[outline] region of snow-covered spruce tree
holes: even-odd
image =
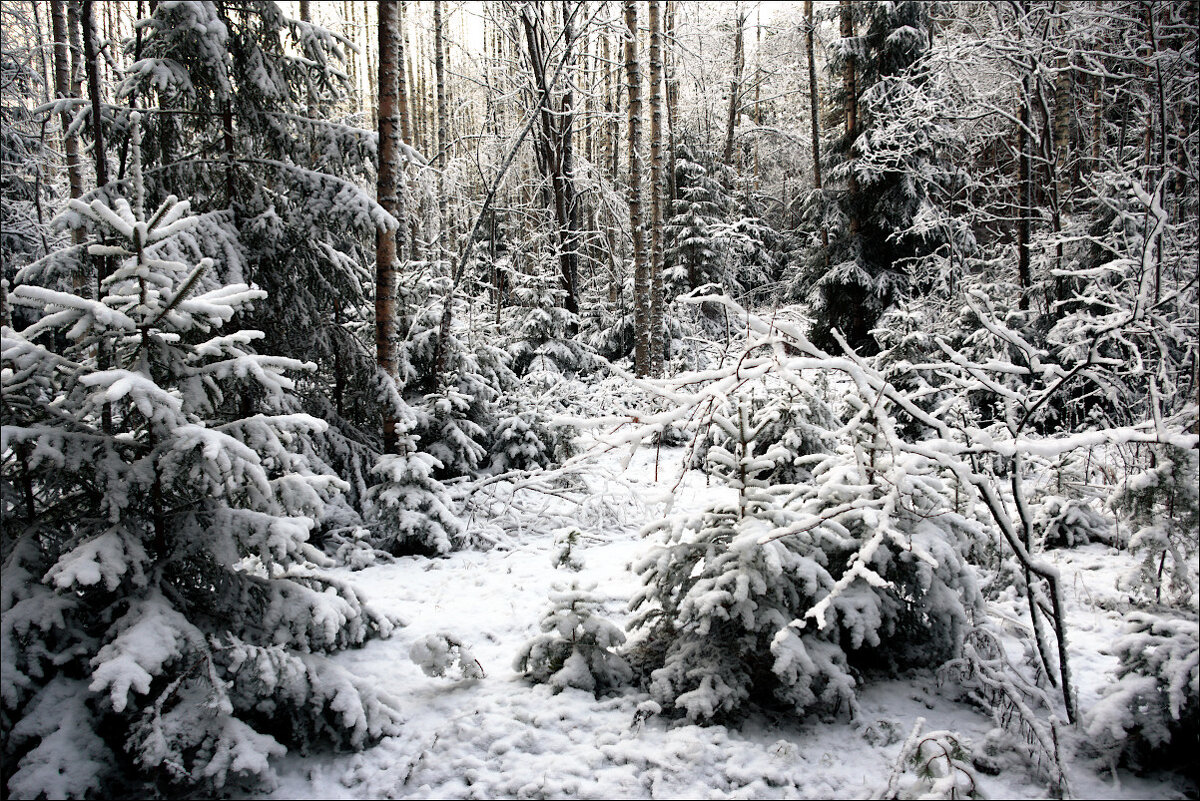
[[[372,505],[368,519],[372,534],[368,537],[371,544],[394,555],[410,554],[441,555],[461,547],[465,537],[464,526],[453,510],[445,486],[434,477],[434,472],[442,466],[436,458],[417,449],[416,437],[407,430],[398,431],[398,452],[394,454],[381,454],[372,470],[380,479],[368,493]]]
[[[829,594],[834,585],[821,545],[805,533],[785,535],[795,518],[782,502],[787,486],[770,487],[763,475],[791,456],[777,444],[758,452],[758,437],[771,418],[755,418],[748,399],[741,399],[729,415],[714,413],[711,422],[725,432],[724,444],[710,446],[707,457],[732,496],[712,504],[699,515],[652,524],[646,534],[661,533],[665,538],[634,566],[646,586],[630,602],[636,614],[631,625],[642,632],[629,651],[636,670],[647,678],[653,699],[665,708],[699,722],[720,722],[742,715],[752,703],[783,704],[802,712],[814,706],[833,709],[852,704],[854,680],[849,674],[843,651],[825,635],[794,631],[788,627]]]
[[[688,292],[705,284],[720,283],[722,276],[717,268],[719,244],[715,241],[729,202],[726,190],[719,180],[712,175],[709,167],[714,159],[702,159],[687,142],[679,142],[674,159],[674,177],[677,196],[671,203],[668,217],[664,225],[665,245],[665,260],[664,277],[667,291],[671,297]]]
[[[517,312],[511,321],[516,333],[507,349],[511,359],[510,367],[517,376],[526,377],[532,374],[573,375],[586,365],[583,345],[573,336],[579,325],[578,317],[563,306],[565,291],[553,285],[558,279],[549,270],[536,268],[533,274],[510,271],[508,275],[509,290]]]
[[[1197,596],[1195,565],[1200,542],[1200,471],[1196,452],[1165,445],[1158,450],[1153,466],[1127,479],[1114,495],[1109,504],[1135,529],[1129,541],[1128,547],[1142,556],[1142,560],[1134,574],[1126,579],[1127,585],[1136,592],[1159,603],[1164,601],[1195,605]]]
[[[569,587],[557,586],[550,594],[551,607],[540,622],[541,634],[526,644],[514,663],[514,668],[532,681],[551,685],[557,692],[569,687],[593,692],[598,696],[604,691],[627,684],[634,676],[625,658],[615,651],[627,640],[624,632],[616,624],[600,615],[601,602],[594,593],[595,585],[583,585],[573,580]]]
[[[908,73],[928,49],[930,22],[928,3],[903,0],[899,2],[860,2],[840,6],[842,38],[833,44],[828,67],[831,79],[840,83],[833,98],[843,129],[823,146],[830,183],[812,195],[808,214],[815,229],[828,230],[828,247],[813,248],[806,285],[815,304],[810,337],[815,345],[833,353],[841,349],[829,332],[836,327],[852,347],[867,354],[879,349],[870,333],[880,316],[908,285],[905,261],[914,257],[927,245],[907,231],[923,200],[919,186],[907,176],[903,162],[927,157],[932,143],[918,132],[888,128],[888,114],[896,107],[904,109],[903,96],[914,91]],[[895,149],[897,141],[903,144],[902,152],[880,160],[864,158],[865,152],[876,148]]]
[[[768,384],[765,392],[753,390],[726,403],[749,402],[758,428],[755,442],[757,450],[764,452],[772,448],[782,447],[788,455],[778,460],[762,477],[769,485],[805,483],[811,479],[813,465],[819,455],[829,453],[836,444],[832,433],[837,427],[837,421],[830,407],[812,391],[801,390],[791,385]],[[691,457],[691,467],[708,472],[711,465],[708,456],[708,449],[718,442],[728,448],[733,447],[731,437],[723,427],[714,424],[704,426],[701,437],[696,440]]]
[[[802,462],[812,477],[800,484],[766,486],[763,478],[788,452],[776,446],[760,458],[757,443],[768,420],[754,419],[745,400],[746,423],[727,421],[728,445],[711,447],[726,475],[739,500],[716,505],[697,517],[663,523],[667,538],[637,565],[647,586],[635,600],[640,637],[631,648],[636,667],[649,676],[656,701],[698,720],[736,716],[751,702],[783,702],[801,711],[853,700],[852,669],[866,678],[939,663],[956,656],[983,603],[971,562],[986,539],[981,525],[957,511],[956,488],[943,480],[944,468],[931,448],[899,438],[895,409],[916,410],[873,369],[854,359],[833,359],[811,345],[797,328],[762,321],[723,298],[715,301],[744,316],[748,331],[766,338],[750,340],[734,366],[645,386],[675,400],[672,410],[640,417],[651,430],[704,409],[715,409],[714,422],[720,418],[720,401],[744,394],[747,383],[767,377],[803,392],[812,388],[799,370],[835,367],[851,374],[858,389],[850,394],[844,421],[831,435],[836,447]],[[785,345],[805,355],[789,357]]]
[[[514,385],[515,377],[510,368],[508,356],[499,343],[472,336],[464,321],[469,319],[465,302],[456,301],[454,320],[442,357],[442,370],[438,366],[439,308],[451,283],[444,279],[413,275],[410,286],[412,307],[417,309],[401,347],[400,381],[403,386],[404,399],[412,409],[415,421],[412,431],[422,451],[434,457],[440,465],[433,473],[438,480],[472,476],[485,465],[497,417],[497,400],[501,391]]]
[[[128,44],[136,56],[116,94],[145,106],[147,193],[154,200],[185,186],[193,208],[211,234],[203,238],[222,280],[254,282],[269,294],[256,305],[256,326],[264,332],[264,350],[314,363],[318,369],[297,378],[295,393],[306,411],[332,424],[312,441],[320,456],[351,484],[347,497],[360,510],[374,456],[379,451],[378,416],[380,403],[396,403],[374,365],[370,341],[369,265],[376,227],[389,227],[389,217],[363,187],[371,181],[378,137],[358,120],[339,118],[334,111],[352,87],[342,67],[350,42],[313,23],[288,17],[279,3],[260,0],[246,2],[157,3],[149,17],[138,22],[138,39]]]
[[[955,511],[954,492],[937,469],[922,458],[896,451],[896,426],[887,404],[855,394],[848,395],[846,421],[838,433],[839,447],[813,467],[813,480],[801,488],[797,498],[800,515],[827,529],[825,535],[833,545],[825,551],[836,586],[827,600],[806,615],[821,627],[824,619],[839,630],[839,640],[854,668],[891,673],[909,667],[935,665],[958,656],[967,632],[983,605],[971,560],[987,540],[980,525]]]
[[[22,332],[3,331],[3,594],[0,601],[5,786],[16,797],[141,796],[227,789],[245,780],[270,779],[270,759],[323,740],[356,747],[397,729],[395,702],[331,664],[324,655],[390,632],[395,623],[369,609],[353,589],[316,569],[323,557],[306,542],[328,498],[346,484],[317,470],[292,447],[326,424],[291,409],[289,372],[307,367],[295,360],[254,354],[255,331],[218,331],[265,293],[238,283],[201,292],[199,277],[215,267],[207,258],[192,267],[163,254],[198,221],[173,196],[145,216],[135,126],[130,200],[72,202],[63,219],[95,233],[87,252],[112,264],[96,301],[25,283],[14,289],[13,300],[37,312],[39,320]]]
[[[1200,736],[1200,642],[1194,619],[1168,617],[1135,611],[1127,620],[1125,631],[1113,644],[1111,651],[1118,659],[1116,682],[1105,687],[1101,699],[1086,713],[1085,724],[1091,747],[1108,758],[1139,770],[1182,769],[1194,783],[1200,781],[1200,773],[1193,758]]]

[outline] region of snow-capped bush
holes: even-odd
[[[1087,735],[1093,747],[1111,758],[1141,770],[1186,767],[1196,780],[1195,750],[1200,737],[1200,636],[1195,619],[1167,618],[1136,611],[1129,616],[1124,634],[1113,644],[1111,651],[1117,656],[1116,681],[1105,689],[1101,698],[1090,710],[1085,721]]]
[[[455,636],[445,632],[439,632],[417,640],[411,647],[409,654],[411,659],[418,664],[426,675],[437,677],[455,676],[466,679],[479,679],[485,676],[482,666],[468,646]]]
[[[494,473],[502,473],[514,470],[534,470],[547,468],[555,462],[555,437],[536,412],[526,409],[498,419],[493,435],[490,468]]]
[[[415,438],[405,432],[400,437],[400,454],[381,454],[371,472],[380,480],[370,490],[368,496],[373,505],[368,521],[371,532],[369,544],[394,555],[414,554],[441,555],[462,547],[465,540],[464,526],[454,512],[445,487],[434,475],[440,464],[432,455],[416,451]]]
[[[573,528],[558,533],[555,537],[552,555],[552,564],[557,568],[564,568],[571,571],[577,572],[583,569],[583,564],[582,560],[575,551],[582,533],[577,529]]]
[[[603,691],[626,684],[632,679],[632,671],[624,658],[614,650],[626,641],[625,633],[618,626],[600,615],[600,600],[593,594],[594,585],[582,585],[573,581],[570,587],[558,587],[549,594],[552,605],[539,625],[543,633],[527,643],[514,663],[514,668],[534,682],[549,684],[558,691],[569,687],[590,691],[598,695]]]
[[[1035,530],[1042,533],[1044,547],[1073,547],[1096,542],[1112,545],[1117,544],[1114,522],[1086,501],[1050,495],[1044,498],[1033,522]]]
[[[1129,541],[1129,550],[1142,554],[1142,563],[1126,580],[1126,586],[1156,601],[1194,602],[1197,596],[1196,555],[1200,537],[1200,458],[1196,451],[1175,447],[1163,447],[1150,468],[1130,477],[1112,497],[1110,504],[1135,530]]]
[[[738,717],[754,703],[784,704],[798,711],[853,709],[854,669],[892,673],[908,667],[938,664],[957,655],[981,598],[967,555],[983,540],[979,526],[953,511],[952,494],[931,464],[887,449],[880,407],[849,396],[850,419],[838,431],[811,438],[818,447],[840,435],[843,445],[800,461],[777,442],[764,442],[781,416],[777,407],[756,408],[747,396],[727,394],[737,416],[713,411],[710,424],[721,433],[707,453],[713,475],[732,492],[730,500],[715,501],[701,515],[651,526],[649,532],[665,531],[664,540],[634,566],[646,586],[632,601],[635,627],[645,632],[631,654],[657,702],[695,721],[708,722]],[[802,469],[812,477],[804,484],[774,484],[766,477],[779,474],[781,465]],[[806,383],[790,374],[788,384],[798,389]]]
[[[972,762],[970,743],[958,732],[946,730],[921,732],[925,719],[919,718],[897,757],[887,788],[881,797],[888,799],[972,799],[985,797],[978,785],[975,768]]]

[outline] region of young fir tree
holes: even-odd
[[[312,22],[288,17],[277,2],[153,3],[151,16],[138,22],[138,38],[129,44],[135,58],[116,94],[149,107],[145,146],[148,190],[153,199],[185,186],[223,280],[252,282],[269,293],[255,308],[267,351],[314,363],[318,369],[297,380],[296,392],[306,411],[331,422],[330,429],[313,441],[323,457],[351,482],[349,500],[360,507],[374,455],[380,451],[379,404],[400,405],[395,393],[375,368],[369,335],[372,247],[377,229],[396,225],[364,187],[372,183],[378,136],[357,119],[336,117],[335,110],[352,87],[341,65],[352,43]]]
[[[720,283],[722,279],[718,266],[719,244],[716,239],[730,201],[724,187],[689,144],[682,142],[678,145],[674,160],[676,199],[671,202],[669,215],[664,227],[665,240],[665,275],[668,292],[673,297],[711,283]]]
[[[632,654],[636,667],[648,678],[653,699],[664,707],[703,723],[734,719],[754,703],[780,703],[802,711],[819,705],[830,709],[853,702],[854,679],[849,675],[844,654],[826,636],[795,632],[788,627],[828,594],[835,583],[818,548],[806,534],[778,536],[795,518],[782,502],[789,486],[771,486],[764,476],[791,457],[779,444],[761,448],[760,439],[771,418],[754,415],[747,399],[741,399],[731,414],[714,414],[711,421],[725,435],[706,452],[713,469],[734,497],[719,501],[695,517],[655,524],[647,530],[666,532],[665,540],[634,566],[646,586],[630,603],[637,613],[632,626],[645,632]]]
[[[830,331],[836,328],[853,348],[872,353],[879,349],[870,333],[879,317],[907,286],[906,262],[926,247],[919,238],[906,233],[923,199],[916,184],[907,176],[901,162],[864,160],[864,149],[881,146],[878,137],[895,97],[911,90],[907,72],[919,62],[929,45],[930,14],[927,2],[842,2],[842,38],[831,48],[830,75],[841,84],[833,98],[844,123],[842,135],[832,137],[825,147],[829,183],[814,195],[809,211],[815,230],[828,230],[828,245],[814,250],[808,271],[815,316],[809,339],[826,351],[841,351]],[[899,132],[892,130],[888,142],[902,141],[902,160],[917,158],[928,143],[913,134],[895,139]]]
[[[633,653],[657,703],[700,722],[718,721],[743,715],[752,704],[781,704],[800,712],[854,705],[855,669],[861,676],[892,675],[905,668],[935,664],[959,655],[964,637],[983,601],[968,558],[983,539],[978,526],[953,510],[950,490],[927,463],[885,446],[895,435],[895,424],[884,407],[851,395],[846,422],[825,437],[797,431],[816,452],[798,461],[787,447],[769,442],[779,433],[780,409],[768,407],[756,415],[747,397],[737,398],[736,415],[714,412],[711,422],[724,433],[707,450],[713,471],[735,496],[715,503],[698,516],[658,524],[651,529],[667,531],[664,541],[636,565],[646,587],[634,600],[635,626],[644,632]],[[771,483],[784,469],[796,470],[800,484]],[[779,373],[798,391],[804,383],[782,364]]]
[[[38,313],[37,321],[23,331],[3,330],[3,594],[0,598],[4,775],[7,790],[17,797],[68,797],[210,793],[271,774],[270,759],[324,739],[356,747],[398,729],[395,703],[330,663],[325,655],[389,633],[394,623],[369,609],[353,589],[317,570],[324,558],[307,541],[328,500],[346,486],[296,448],[326,424],[297,410],[288,373],[311,368],[292,359],[255,354],[251,346],[263,336],[255,331],[221,330],[265,294],[242,283],[205,288],[201,276],[221,272],[207,257],[192,265],[178,259],[199,224],[186,203],[169,196],[147,216],[134,117],[129,199],[73,201],[61,221],[91,231],[87,253],[111,265],[96,300],[24,283],[14,289],[13,300]],[[61,253],[68,265],[79,251]]]
[[[573,580],[569,587],[559,585],[548,595],[552,605],[539,624],[542,633],[526,644],[514,663],[514,668],[534,682],[550,684],[557,692],[569,687],[592,692],[599,696],[603,691],[626,684],[633,678],[633,672],[625,659],[614,650],[626,641],[625,633],[615,624],[601,615],[601,601],[594,593],[595,585],[583,585]]]

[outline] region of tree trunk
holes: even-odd
[[[443,17],[441,0],[434,0],[433,5],[434,60],[436,100],[437,134],[436,166],[437,172],[439,253],[442,260],[446,260],[453,247],[451,222],[449,218],[447,190],[445,184],[445,173],[449,156],[448,150],[449,144],[447,106],[445,78],[445,54]]]
[[[676,136],[678,121],[678,97],[679,91],[675,71],[675,26],[676,0],[665,0],[665,22],[666,26],[664,66],[665,72],[668,143],[667,168],[668,204],[668,216],[671,212],[671,204],[678,199],[678,190],[676,184]]]
[[[378,152],[377,197],[379,204],[397,219],[401,219],[400,166],[397,124],[397,106],[399,98],[398,60],[398,1],[384,0],[379,3],[378,38],[379,48],[378,71]],[[381,370],[394,380],[397,376],[398,360],[396,333],[396,286],[397,244],[396,229],[379,228],[376,233],[375,313],[375,337],[377,364]],[[386,453],[396,453],[398,448],[397,423],[391,406],[385,406],[382,418],[383,447]]]
[[[635,373],[641,377],[650,374],[650,278],[644,246],[645,234],[642,207],[641,104],[641,80],[637,41],[638,28],[636,0],[624,0],[624,12],[626,27],[624,50],[628,100],[628,144],[629,178],[628,197],[634,261],[634,321],[635,343]]]
[[[51,5],[52,34],[54,42],[54,68],[55,90],[58,99],[78,97],[73,91],[71,77],[71,63],[68,40],[67,9],[65,0],[52,0]],[[69,183],[69,194],[74,200],[82,195],[83,180],[82,169],[79,158],[78,135],[68,132],[72,118],[71,110],[64,108],[59,116],[63,133],[63,144]],[[76,244],[82,243],[83,233],[82,229],[77,229],[74,233],[74,240]]]
[[[604,164],[610,171],[609,180],[615,188],[617,181],[617,160],[618,154],[616,112],[614,100],[612,73],[610,66],[610,39],[607,31],[602,31],[601,36],[602,59],[604,74],[604,113],[605,145]],[[607,214],[605,227],[610,271],[608,286],[608,302],[615,305],[621,294],[621,277],[617,221],[610,209]]]
[[[858,134],[857,113],[856,58],[851,50],[845,58],[843,66],[843,81],[845,128],[847,158],[852,162],[854,158],[854,143]],[[848,176],[849,212],[848,228],[851,234],[857,234],[860,224],[857,214],[859,187],[858,181],[852,167]],[[852,39],[855,35],[851,0],[840,0],[840,32],[843,39]]]
[[[653,376],[662,376],[665,354],[663,307],[663,287],[662,278],[664,263],[663,222],[663,197],[664,193],[662,143],[662,46],[661,25],[658,0],[650,0],[648,7],[650,35],[649,69],[650,73],[651,139],[651,256],[650,267],[650,371]]]
[[[756,129],[762,126],[761,108],[761,89],[762,81],[761,58],[761,34],[762,30],[761,17],[761,3],[756,10],[756,29],[755,33],[756,45],[754,79],[754,95],[753,118]],[[754,172],[754,186],[756,192],[761,191],[761,168],[760,159],[759,134],[755,132],[753,146]]]
[[[93,150],[97,187],[102,188],[108,184],[108,174],[102,120],[102,106],[100,93],[98,44],[96,40],[93,0],[83,0],[81,14],[81,22],[84,56],[84,67],[86,72],[91,105],[91,128],[93,135]]]
[[[734,137],[739,109],[739,104],[744,60],[743,43],[746,15],[735,6],[736,28],[734,46],[734,75],[730,84],[729,104],[723,158],[724,163],[733,166],[733,155]]]
[[[820,156],[820,123],[818,87],[815,68],[813,7],[812,0],[805,0],[804,7],[806,34],[806,48],[810,101],[811,127],[811,140],[814,189],[819,190],[823,189]],[[821,229],[822,250],[826,268],[828,266],[828,229],[822,224]]]
[[[1018,307],[1023,310],[1029,307],[1028,291],[1032,285],[1029,248],[1030,241],[1029,212],[1031,189],[1031,175],[1028,131],[1030,123],[1029,103],[1030,87],[1030,77],[1025,74],[1022,85],[1022,96],[1019,101],[1018,152],[1017,156],[1018,170],[1017,246],[1018,254],[1018,277],[1021,294]]]
[[[572,91],[568,88],[556,108],[548,74],[549,47],[542,8],[527,4],[521,12],[520,20],[525,36],[529,62],[533,78],[533,93],[540,124],[534,142],[534,150],[539,170],[545,178],[543,184],[545,205],[553,212],[558,234],[561,285],[565,293],[564,307],[574,315],[579,311],[576,286],[578,271],[578,214],[574,187],[572,146],[573,124]],[[564,62],[569,63],[574,42],[569,14],[564,13]]]

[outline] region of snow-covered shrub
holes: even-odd
[[[550,467],[556,460],[556,438],[535,410],[525,410],[501,417],[497,422],[492,441],[490,469],[497,474],[515,470],[531,470]]]
[[[519,377],[533,374],[572,375],[584,367],[586,359],[584,345],[573,335],[579,326],[578,317],[562,306],[566,291],[550,285],[555,273],[548,270],[531,274],[510,272],[511,291],[517,312],[513,321],[516,333],[507,349],[511,359],[511,368]]]
[[[581,533],[578,529],[573,528],[556,534],[554,542],[554,549],[552,553],[552,564],[557,568],[564,568],[571,571],[577,572],[583,569],[583,562],[574,550],[579,544]]]
[[[22,332],[3,329],[4,592],[0,598],[4,771],[8,791],[18,795],[113,795],[120,773],[129,778],[121,792],[136,795],[215,790],[271,775],[270,761],[287,749],[330,740],[357,748],[398,728],[398,710],[393,702],[328,661],[325,655],[392,632],[394,622],[368,608],[353,588],[318,570],[328,560],[308,542],[327,501],[346,484],[318,469],[296,445],[326,424],[294,410],[290,372],[307,369],[297,361],[253,353],[257,331],[219,331],[264,294],[241,283],[204,290],[200,277],[214,266],[208,259],[191,266],[171,257],[197,222],[173,196],[147,216],[135,121],[130,170],[131,199],[72,201],[61,221],[94,233],[86,252],[103,270],[98,299],[91,299],[25,283],[14,288],[12,300],[38,313],[38,321]],[[80,270],[73,248],[59,255],[64,265]],[[19,505],[11,505],[15,487],[24,487]]]
[[[1154,466],[1129,478],[1111,499],[1110,505],[1136,529],[1130,539],[1128,549],[1143,554],[1142,562],[1126,583],[1133,589],[1157,602],[1164,599],[1185,602],[1196,598],[1196,555],[1200,540],[1200,459],[1194,450],[1165,446],[1156,457]]]
[[[410,658],[421,667],[425,674],[434,677],[445,677],[452,674],[465,679],[479,679],[485,676],[481,663],[477,660],[471,650],[458,638],[446,632],[439,632],[418,640],[410,647]]]
[[[887,788],[881,797],[889,799],[971,799],[984,797],[978,785],[969,742],[956,731],[941,730],[922,733],[924,718],[919,718],[897,757]]]
[[[414,436],[406,433],[400,435],[400,453],[381,455],[372,470],[379,482],[370,489],[368,497],[372,503],[368,524],[371,530],[370,545],[395,555],[415,554],[442,555],[462,547],[465,541],[464,526],[453,510],[445,486],[433,475],[440,464],[434,456],[416,450]]]
[[[1118,659],[1115,683],[1106,687],[1101,698],[1090,710],[1084,722],[1089,741],[1101,754],[1140,770],[1185,768],[1194,782],[1198,777],[1195,756],[1200,739],[1200,636],[1195,618],[1168,618],[1137,611],[1129,616],[1125,631],[1110,649]]]
[[[371,545],[373,537],[370,530],[361,526],[354,526],[330,531],[324,536],[323,548],[337,563],[355,571],[384,562],[390,561],[390,554]]]
[[[723,432],[726,445],[712,444],[707,454],[715,472],[733,492],[730,501],[714,503],[698,516],[651,525],[646,533],[664,532],[666,538],[634,566],[646,586],[633,598],[634,626],[646,632],[632,653],[637,669],[647,676],[655,701],[696,721],[711,722],[733,718],[753,702],[780,702],[803,709],[819,703],[832,708],[852,701],[853,679],[849,676],[843,655],[826,641],[788,627],[828,593],[834,583],[811,539],[806,534],[783,536],[782,528],[794,520],[762,477],[790,455],[777,445],[759,454],[756,437],[769,421],[752,417],[750,400],[743,398],[733,419],[714,413],[711,422]]]
[[[1044,497],[1033,522],[1035,530],[1041,532],[1044,547],[1072,547],[1097,542],[1112,545],[1117,544],[1114,522],[1086,501],[1053,496]]]
[[[714,502],[700,515],[651,527],[666,532],[664,541],[635,566],[646,587],[634,600],[635,626],[647,633],[634,647],[635,665],[648,676],[654,700],[699,722],[734,717],[752,703],[783,703],[801,711],[853,707],[854,670],[892,673],[909,667],[934,665],[956,656],[982,600],[968,556],[985,539],[979,526],[953,510],[952,492],[929,461],[886,445],[895,425],[882,406],[849,395],[849,418],[839,430],[812,438],[819,446],[839,437],[840,446],[799,461],[780,443],[761,443],[779,418],[779,410],[767,407],[756,413],[743,381],[732,375],[735,391],[711,389],[714,408],[722,397],[737,405],[737,418],[715,411],[710,419],[723,438],[708,449],[708,460],[731,500]],[[771,484],[781,464],[801,467],[812,477],[803,484]],[[797,391],[808,384],[782,366],[776,374]],[[746,358],[738,369],[751,374],[776,362]]]
[[[549,684],[558,691],[569,687],[590,691],[598,695],[603,691],[626,684],[632,679],[632,671],[624,658],[614,650],[626,641],[625,633],[618,626],[599,614],[601,602],[594,594],[595,585],[583,585],[573,581],[569,587],[558,586],[549,596],[552,605],[539,624],[543,633],[527,643],[514,663],[514,668],[534,682]]]

